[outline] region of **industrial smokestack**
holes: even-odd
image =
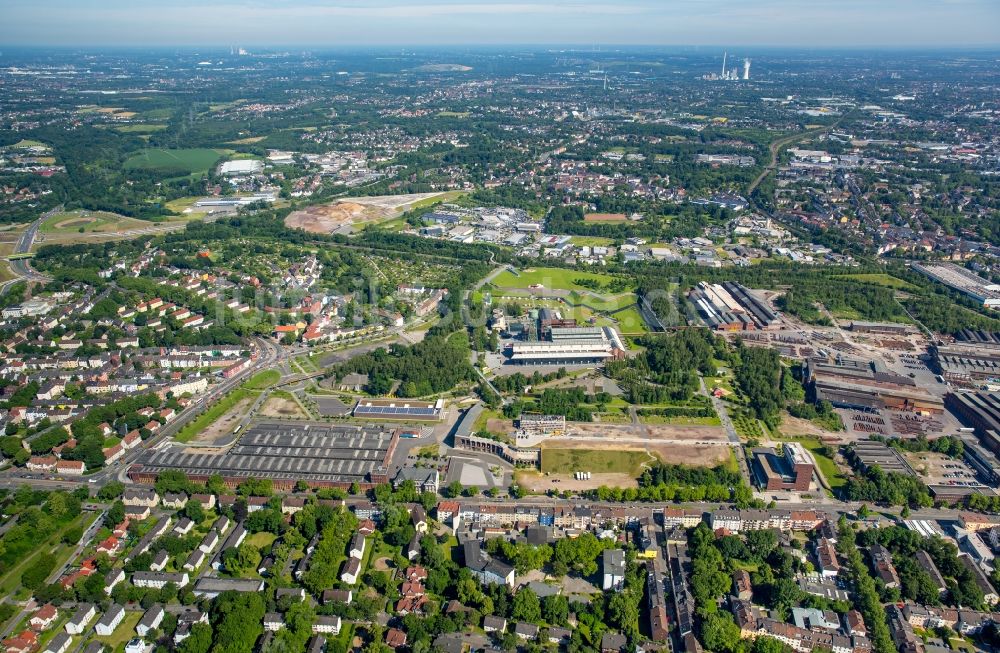
[[[744,61],[743,80],[750,80],[750,71],[751,61],[747,57]]]

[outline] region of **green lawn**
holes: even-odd
[[[614,239],[605,237],[585,236],[572,236],[570,242],[575,245],[582,247],[587,246],[591,247],[600,246],[608,246],[614,243]]]
[[[122,621],[110,636],[94,636],[92,641],[98,641],[104,643],[115,653],[124,649],[125,644],[132,638],[136,636],[135,627],[141,619],[143,614],[142,610],[127,611]]]
[[[259,532],[248,536],[246,542],[258,548],[259,550],[263,551],[272,544],[277,537],[275,534],[264,532]]]
[[[51,234],[71,234],[78,233],[81,228],[85,232],[104,233],[153,226],[150,222],[118,215],[110,212],[76,210],[74,211],[56,213],[42,222],[39,228],[42,233]]]
[[[611,316],[618,324],[619,331],[623,334],[643,334],[648,332],[648,327],[638,309],[634,306],[627,309],[612,314]]]
[[[168,125],[166,124],[127,124],[125,125],[118,125],[114,127],[115,131],[123,133],[131,133],[146,134],[161,131],[167,129]]]
[[[496,277],[492,282],[495,286],[507,288],[527,288],[532,285],[540,284],[546,289],[557,289],[582,291],[590,289],[573,282],[577,279],[586,279],[596,281],[602,284],[607,284],[614,278],[609,275],[558,268],[530,268],[520,271],[516,276],[509,271],[505,271]]]
[[[663,424],[693,426],[717,426],[721,425],[721,421],[717,416],[701,417],[678,416],[646,415],[640,417],[640,422],[646,424]]]
[[[184,443],[191,441],[203,430],[230,410],[243,399],[250,398],[256,399],[258,392],[252,392],[241,387],[230,393],[203,413],[183,427],[175,437],[177,441]]]
[[[199,173],[204,173],[214,166],[225,156],[231,153],[231,150],[221,149],[196,148],[180,149],[150,148],[136,153],[124,162],[124,168],[129,169],[182,171],[186,174]]]
[[[250,379],[243,384],[243,387],[249,390],[263,390],[273,385],[280,380],[281,374],[276,370],[265,370],[256,374]]]
[[[541,471],[547,473],[571,473],[577,471],[586,471],[594,473],[624,473],[637,478],[642,472],[644,465],[655,461],[654,457],[643,451],[565,449],[545,447],[541,453]]]
[[[448,191],[436,196],[419,200],[403,207],[407,211],[416,209],[420,209],[430,207],[440,203],[448,202],[452,202],[465,195],[467,191]]]

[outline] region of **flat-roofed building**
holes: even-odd
[[[758,485],[763,489],[770,491],[786,490],[793,491],[808,491],[812,483],[814,472],[814,466],[811,459],[799,443],[785,442],[782,446],[782,456],[774,448],[758,448],[753,450],[753,469]]]
[[[817,400],[828,400],[833,406],[861,410],[868,410],[886,408],[894,410],[905,410],[929,414],[941,414],[944,410],[944,403],[939,397],[918,386],[913,379],[880,369],[865,361],[854,361],[840,357],[836,360],[810,359],[806,360],[806,379]]]
[[[194,594],[200,598],[213,598],[226,591],[232,591],[244,593],[261,593],[264,588],[264,581],[259,579],[201,577],[196,582],[194,588]]]
[[[436,421],[441,419],[444,402],[441,398],[433,402],[404,399],[360,399],[356,404],[353,410],[353,416],[357,418],[372,419],[381,419],[399,421]]]
[[[854,455],[865,470],[877,465],[883,472],[903,474],[910,476],[916,476],[916,472],[896,450],[879,441],[867,441],[863,440],[856,442],[853,446]]]
[[[188,453],[178,449],[144,452],[137,463],[129,468],[129,478],[138,483],[154,483],[159,474],[168,470],[183,471],[192,481],[205,482],[214,474],[221,475],[228,487],[234,487],[247,478],[270,479],[277,490],[292,490],[300,479],[314,487],[349,487],[356,482],[365,490],[389,481],[387,472],[398,442],[397,430],[315,422],[291,423],[261,423],[247,429],[233,447],[225,454]]]
[[[934,280],[966,295],[987,307],[994,308],[1000,307],[1000,287],[972,272],[955,264],[949,263],[918,264],[913,263],[912,268]]]

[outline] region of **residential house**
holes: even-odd
[[[125,608],[119,605],[112,605],[105,613],[98,622],[95,627],[95,632],[101,636],[108,636],[112,635],[125,616]]]
[[[605,549],[602,555],[602,562],[603,576],[602,587],[605,591],[612,590],[617,591],[621,589],[624,583],[625,575],[625,552],[620,549]]]
[[[153,630],[158,628],[162,622],[165,615],[165,611],[163,607],[159,605],[153,605],[145,612],[136,627],[137,634],[141,637],[145,637]]]
[[[66,632],[71,635],[78,635],[83,633],[90,622],[95,616],[97,610],[95,605],[90,603],[84,603],[79,605],[71,618],[65,625]]]

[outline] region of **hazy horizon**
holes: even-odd
[[[571,46],[716,47],[726,46],[827,49],[980,49],[1000,46],[1000,4],[994,0],[815,0],[804,5],[800,0],[621,0],[578,0],[548,3],[529,0],[440,0],[418,3],[390,0],[349,1],[295,0],[201,3],[190,0],[51,0],[47,1],[6,0],[0,42],[5,47],[225,47],[232,43],[250,48],[323,48],[368,47]]]

